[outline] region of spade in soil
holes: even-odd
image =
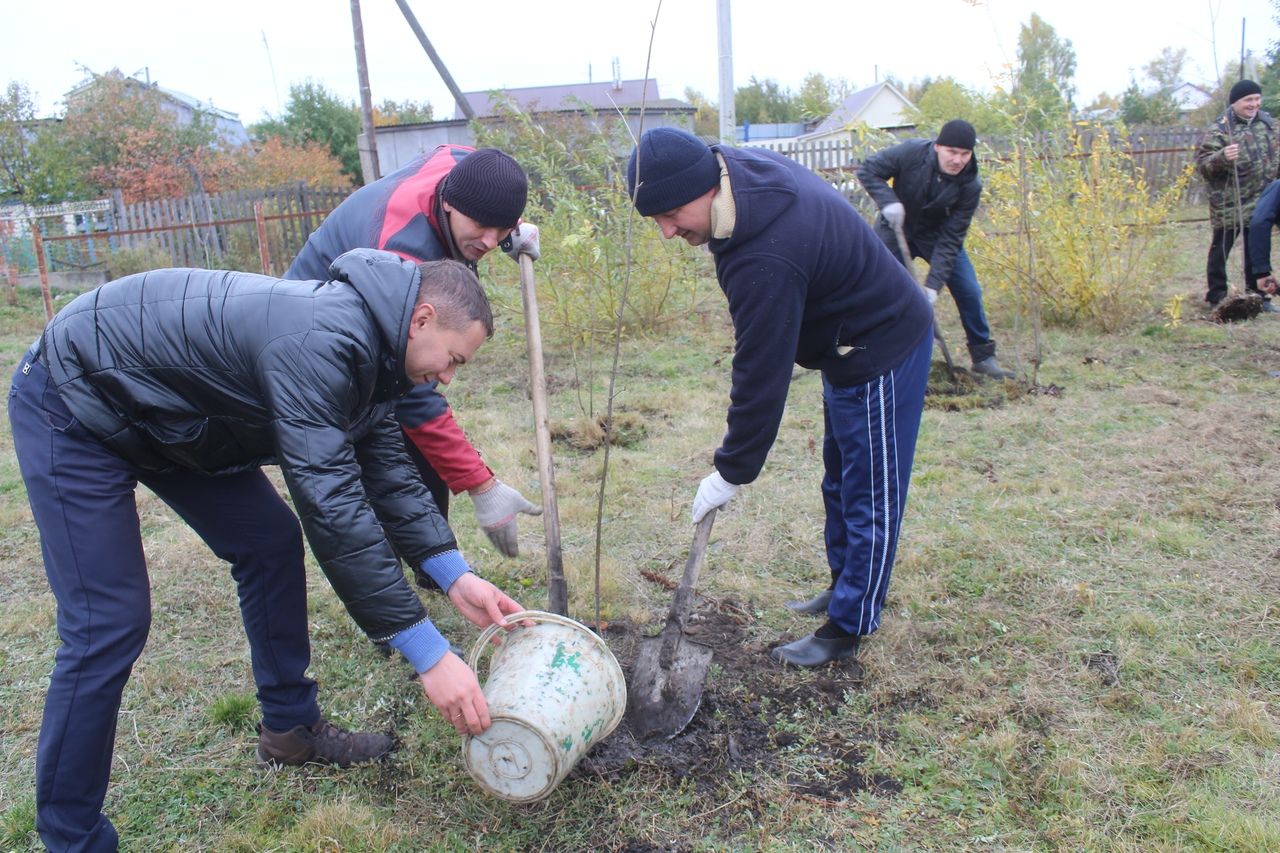
[[[685,625],[693,605],[694,588],[704,557],[716,511],[712,508],[697,525],[681,582],[675,592],[666,624],[658,635],[641,639],[638,644],[628,694],[627,724],[638,740],[669,739],[680,733],[691,721],[700,703],[713,651],[710,647],[692,640],[685,634]]]

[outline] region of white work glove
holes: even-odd
[[[889,225],[893,228],[900,228],[904,225],[905,219],[905,209],[903,204],[899,202],[895,202],[886,205],[881,209],[880,214]]]
[[[939,292],[936,290],[925,286],[923,289],[930,307],[934,306],[938,298]]]
[[[542,514],[542,508],[534,505],[514,489],[495,479],[492,487],[481,493],[471,495],[477,520],[490,540],[500,553],[507,557],[518,557],[517,523],[516,518],[517,512],[536,516]]]
[[[538,260],[540,255],[539,232],[537,226],[527,222],[520,222],[500,244],[500,248],[514,261],[519,262],[519,255],[528,254],[532,260]]]
[[[709,511],[724,506],[739,492],[740,486],[729,483],[720,475],[718,471],[714,471],[701,481],[693,502],[692,513],[692,521],[697,525]]]

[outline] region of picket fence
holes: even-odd
[[[125,204],[119,192],[114,193],[106,235],[119,240],[118,247],[131,248],[145,244],[156,246],[167,252],[173,265],[207,267],[229,258],[262,257],[258,245],[256,205],[266,223],[267,255],[271,260],[269,273],[281,273],[323,217],[350,193],[350,189],[313,187],[300,183],[263,190],[247,190],[191,195],[179,198]]]
[[[1123,140],[1115,136],[1115,131],[1084,127],[1076,133],[1081,152],[1088,152],[1100,133],[1111,133],[1113,143],[1123,142],[1121,150],[1130,157],[1135,171],[1140,170],[1150,189],[1156,193],[1174,184],[1191,162],[1204,129],[1185,127],[1142,128],[1131,130]],[[884,145],[883,141],[859,141],[851,135],[849,139],[801,141],[791,140],[767,140],[751,145],[776,151],[827,177],[861,209],[869,203],[856,180],[855,173],[862,161]],[[989,136],[981,139],[978,151],[979,163],[1013,159],[1018,149],[1017,140],[1011,136]],[[1059,157],[1064,150],[1072,150],[1060,134],[1041,134],[1023,141],[1022,150],[1034,152],[1037,157]],[[1201,204],[1205,199],[1203,181],[1197,177],[1186,183],[1182,199],[1184,204]]]
[[[316,226],[351,192],[348,188],[311,187],[301,182],[262,190],[196,194],[178,198],[126,204],[118,191],[91,211],[56,216],[44,211],[33,211],[28,218],[0,215],[0,277],[15,281],[15,274],[38,268],[43,276],[50,271],[103,270],[110,274],[112,253],[133,249],[149,252],[156,265],[254,270],[281,275]],[[1047,135],[1023,141],[1020,148],[1013,137],[983,137],[978,150],[979,161],[988,167],[1028,151],[1039,157],[1080,156],[1075,152],[1088,151],[1100,133],[1113,134],[1112,142],[1127,153],[1154,193],[1170,186],[1184,174],[1203,130],[1195,128],[1142,128],[1129,131],[1122,141],[1114,136],[1115,130],[1081,127],[1073,139]],[[874,215],[874,208],[854,175],[859,164],[884,144],[883,140],[858,141],[852,134],[846,139],[805,142],[772,140],[752,144],[773,149],[827,178],[866,216]],[[1204,182],[1197,177],[1186,183],[1182,201],[1188,205],[1204,204]]]

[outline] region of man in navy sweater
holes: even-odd
[[[897,545],[927,381],[932,343],[932,311],[920,289],[843,196],[809,170],[772,152],[707,145],[684,130],[657,128],[644,133],[628,164],[628,185],[638,212],[655,219],[665,238],[681,237],[692,245],[707,245],[714,257],[717,279],[728,300],[736,338],[726,432],[714,456],[714,469],[698,486],[691,515],[695,523],[757,478],[776,437],[795,364],[821,371],[823,385],[825,546],[832,580],[829,589],[806,604],[806,612],[826,612],[827,620],[814,634],[771,650],[775,661],[810,668],[857,654],[860,638],[878,629]]]

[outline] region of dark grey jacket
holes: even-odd
[[[385,638],[427,618],[421,602],[406,582],[397,555],[415,564],[457,546],[405,451],[400,429],[392,415],[396,400],[412,387],[404,369],[408,324],[421,279],[416,265],[384,252],[359,249],[334,262],[335,281],[295,282],[236,272],[172,269],[128,276],[77,297],[54,318],[43,333],[41,356],[67,408],[105,445],[144,471],[191,470],[214,475],[278,463],[316,558],[355,621],[374,638]]]
[[[856,174],[866,190],[880,208],[894,202],[902,202],[906,212],[904,230],[912,255],[923,257],[930,264],[925,286],[939,292],[950,278],[956,255],[962,247],[982,192],[976,159],[972,160],[958,176],[947,175],[938,169],[934,140],[919,139],[905,141],[868,157]],[[881,239],[897,253],[897,242],[892,230],[882,217],[877,217],[876,230]]]

